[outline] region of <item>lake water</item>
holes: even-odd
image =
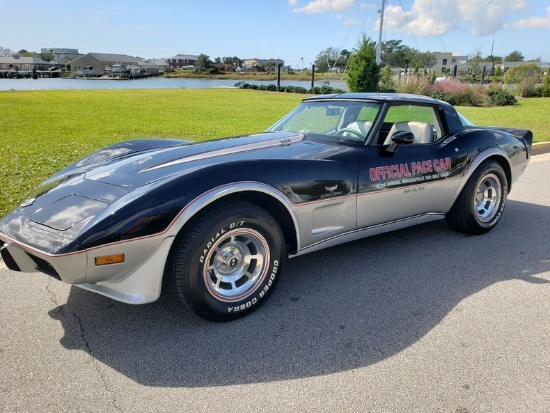
[[[240,80],[214,79],[194,79],[153,77],[153,78],[130,80],[106,80],[84,79],[41,78],[37,79],[0,79],[0,90],[71,90],[94,89],[197,89],[225,87],[233,87]],[[286,81],[281,80],[281,86],[301,86],[309,90],[312,81]],[[246,79],[244,82],[251,84],[263,85],[276,84],[276,80],[270,81],[257,81]],[[337,80],[328,84],[334,88],[347,89],[345,82]],[[314,85],[320,87],[328,83],[324,81],[316,81]]]

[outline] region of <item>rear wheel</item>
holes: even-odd
[[[488,232],[499,222],[505,207],[508,190],[507,182],[505,174],[500,164],[494,161],[486,161],[480,165],[470,178],[461,192],[450,211],[447,213],[446,220],[451,227],[459,231],[472,234],[480,234]]]
[[[199,316],[214,321],[227,321],[241,317],[257,309],[268,297],[275,287],[286,256],[284,237],[278,224],[270,214],[258,206],[244,202],[232,205],[222,206],[207,213],[177,237],[168,260],[165,276],[169,277],[174,294]]]

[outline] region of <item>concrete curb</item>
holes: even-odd
[[[533,155],[537,155],[546,153],[550,152],[550,142],[542,142],[538,143],[533,143],[532,148],[531,154]]]

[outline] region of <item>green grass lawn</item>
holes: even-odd
[[[514,127],[518,128],[529,129],[533,132],[535,142],[550,141],[550,98],[531,98],[529,99],[518,99],[518,104],[514,106],[492,107],[488,108],[480,107],[456,107],[461,113],[473,122],[479,125],[492,126]]]
[[[262,131],[299,103],[304,95],[234,89],[175,89],[171,90],[92,90],[60,91],[0,91],[0,216],[4,215],[31,190],[51,174],[84,155],[109,144],[125,140],[148,137],[176,138],[198,140]],[[550,98],[540,99],[523,99],[514,107],[492,108],[459,108],[464,115],[480,125],[495,125],[519,127],[533,130],[536,141],[550,141],[550,124],[547,117],[550,112]]]

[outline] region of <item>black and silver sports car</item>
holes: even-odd
[[[492,229],[501,218],[509,191],[528,164],[533,134],[528,130],[474,126],[449,104],[431,98],[398,94],[346,94],[307,97],[298,107],[262,133],[204,142],[153,139],[129,141],[106,147],[61,170],[33,191],[16,209],[0,221],[0,245],[3,260],[12,271],[40,271],[58,279],[129,304],[149,303],[159,298],[163,283],[196,314],[211,320],[223,321],[237,318],[258,308],[273,291],[288,258],[356,239],[443,218],[456,230],[479,235]]]

